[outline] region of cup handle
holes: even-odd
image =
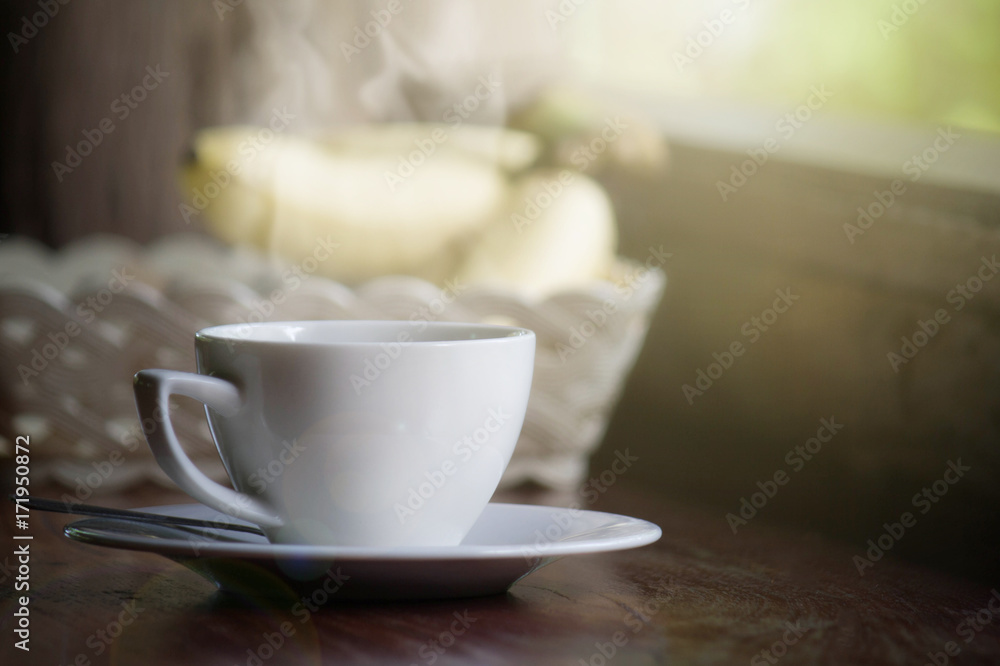
[[[157,419],[157,409],[162,415],[162,426],[145,433],[148,443],[157,462],[166,474],[184,491],[199,502],[232,516],[250,521],[262,527],[271,528],[281,527],[284,523],[272,510],[258,500],[213,481],[198,469],[183,450],[177,439],[169,417],[168,401],[171,394],[184,395],[200,401],[210,408],[225,416],[233,416],[240,410],[242,402],[238,388],[230,382],[219,378],[192,373],[154,369],[139,371],[134,377],[134,391],[140,422],[150,419]]]

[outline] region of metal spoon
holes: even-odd
[[[124,519],[158,524],[226,530],[248,533],[264,536],[264,532],[257,527],[237,524],[171,516],[137,511],[66,502],[31,496],[17,498],[13,495],[9,495],[10,499],[26,506],[30,509],[71,514]]]

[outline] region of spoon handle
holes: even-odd
[[[168,525],[195,527],[236,531],[264,536],[264,532],[257,527],[237,524],[171,516],[128,510],[65,502],[32,496],[17,498],[13,495],[9,495],[11,500],[25,505],[30,509],[71,514],[126,519]]]

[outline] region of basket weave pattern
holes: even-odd
[[[536,365],[525,423],[502,487],[530,480],[549,487],[568,488],[582,481],[588,457],[601,440],[613,407],[645,337],[650,315],[659,301],[666,279],[660,270],[642,271],[642,280],[622,280],[637,267],[622,259],[615,279],[556,294],[541,302],[528,302],[512,293],[453,284],[443,289],[419,279],[396,276],[376,279],[353,289],[314,274],[290,281],[283,265],[250,252],[217,245],[199,236],[181,235],[141,247],[115,237],[96,236],[54,253],[21,238],[0,244],[0,437],[7,438],[7,453],[16,434],[32,435],[33,471],[41,470],[72,488],[109,490],[162,476],[144,442],[134,407],[131,384],[133,374],[144,367],[195,371],[193,333],[206,326],[258,320],[385,319],[501,323],[530,328],[537,336]],[[211,477],[225,477],[200,404],[185,399],[170,405],[173,424],[187,451]]]

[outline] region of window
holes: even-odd
[[[1000,134],[1000,3],[990,0],[840,0],[836,2],[798,2],[791,0],[590,0],[584,4],[560,3],[562,14],[550,15],[550,24],[566,34],[577,74],[588,82],[644,94],[735,101],[753,105],[782,106],[799,103],[815,85],[833,91],[824,112],[920,124],[947,125]]]

